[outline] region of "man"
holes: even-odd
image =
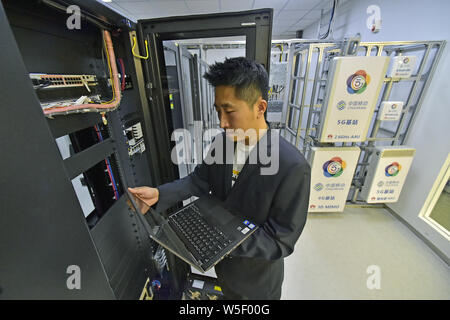
[[[233,299],[280,299],[284,272],[284,258],[293,252],[294,246],[302,231],[306,221],[309,197],[310,179],[310,167],[300,152],[283,138],[268,128],[265,118],[268,96],[268,76],[263,66],[244,57],[226,59],[223,63],[215,63],[204,76],[215,88],[215,106],[220,122],[220,127],[227,132],[216,137],[207,157],[211,158],[222,149],[213,147],[215,142],[222,141],[229,142],[234,140],[234,154],[225,154],[226,163],[204,161],[189,175],[182,179],[153,188],[141,187],[129,189],[137,198],[142,214],[154,205],[159,210],[164,210],[172,205],[193,195],[198,196],[210,193],[222,200],[231,211],[238,212],[261,227],[229,255],[214,267],[226,298]],[[266,148],[272,162],[279,161],[275,165],[276,170],[271,172],[259,151]],[[256,133],[246,135],[241,132],[246,131]]]

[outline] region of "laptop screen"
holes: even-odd
[[[181,242],[165,219],[157,212],[151,208],[145,215],[141,213],[133,195],[125,188],[127,197],[126,203],[142,223],[150,237],[151,238],[162,246],[178,256],[188,263],[197,267],[196,263],[193,261],[191,256],[183,243]],[[157,222],[152,226],[150,225],[149,220],[153,219]]]
[[[126,202],[130,209],[138,216],[141,221],[145,224],[143,220],[152,225],[152,227],[161,226],[165,223],[165,219],[158,213],[156,212],[150,207],[149,211],[145,214],[142,214],[139,209],[139,207],[134,196],[127,190],[129,189],[125,189],[126,191],[127,197]]]

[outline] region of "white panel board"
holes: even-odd
[[[404,184],[415,153],[415,149],[403,146],[393,146],[389,147],[378,147],[370,159],[370,164],[367,170],[367,174],[365,182],[360,194],[361,198],[368,203],[388,203],[397,202]]]
[[[312,147],[312,163],[311,182],[309,206],[309,212],[343,212],[347,197],[361,150],[357,147],[343,147],[337,148],[331,147]]]
[[[354,57],[338,57],[333,59],[330,68],[330,74],[325,96],[321,121],[322,125],[320,130],[319,137],[320,142],[358,142],[365,141],[375,106],[377,102],[389,62],[389,57],[378,56],[376,57],[356,56]]]

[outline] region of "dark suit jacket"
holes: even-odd
[[[280,299],[284,268],[283,258],[291,254],[305,224],[307,215],[310,184],[310,167],[304,157],[296,148],[277,133],[269,129],[250,154],[235,184],[231,187],[233,153],[226,151],[231,141],[222,134],[216,136],[208,154],[203,163],[197,166],[193,173],[179,180],[158,186],[159,200],[155,207],[156,210],[164,210],[172,205],[193,195],[198,197],[210,193],[223,201],[232,212],[240,213],[261,227],[226,258],[216,265],[215,269],[225,295],[236,298],[263,299]],[[219,154],[219,149],[225,153],[226,164],[215,163],[209,164]],[[279,168],[275,174],[265,175],[261,169],[277,168],[274,158],[278,155]],[[271,156],[273,161],[269,163],[261,155],[260,148],[267,142],[267,150],[262,149],[262,155]],[[256,161],[251,162],[256,154]],[[222,141],[223,148],[218,147]]]

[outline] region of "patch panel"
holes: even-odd
[[[50,74],[46,74],[30,73],[30,79],[32,80],[33,84],[36,89],[48,89],[59,88],[76,87],[80,87],[85,86],[88,91],[91,92],[90,86],[94,86],[98,85],[96,75],[66,75]]]

